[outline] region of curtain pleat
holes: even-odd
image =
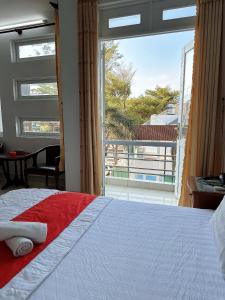
[[[57,77],[58,97],[58,108],[60,124],[60,157],[59,170],[64,172],[65,168],[65,159],[64,140],[64,129],[63,110],[63,101],[62,97],[61,78],[60,59],[61,56],[60,51],[60,37],[59,22],[59,18],[58,9],[55,9],[55,33],[56,53],[56,71]]]
[[[81,191],[87,193],[99,195],[101,193],[102,177],[102,163],[101,159],[102,155],[101,149],[100,120],[100,108],[98,96],[98,9],[96,0],[78,0],[78,20],[79,42],[79,83],[80,105],[80,133],[81,161],[80,159],[81,169]]]
[[[225,136],[221,129],[223,120],[220,109],[222,101],[219,88],[221,79],[220,76],[221,71],[220,69],[222,53],[221,49],[222,45],[223,17],[223,0],[197,0],[197,16],[195,40],[195,48],[193,77],[192,98],[190,107],[189,120],[189,125],[187,135],[182,182],[181,195],[179,204],[183,206],[191,206],[191,202],[188,193],[186,184],[189,176],[204,176],[217,175],[223,169],[223,154],[220,148],[221,142]]]

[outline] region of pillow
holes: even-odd
[[[219,258],[223,274],[225,280],[225,195],[224,197],[220,204],[212,216],[210,221],[212,226],[214,237],[218,251],[219,255]]]

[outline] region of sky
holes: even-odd
[[[118,40],[119,46],[119,52],[123,55],[123,59],[126,64],[132,64],[135,71],[135,73],[132,84],[132,96],[136,97],[144,93],[145,89],[154,89],[157,85],[162,87],[169,86],[173,89],[179,90],[180,88],[181,69],[184,47],[194,40],[194,31],[184,31],[186,32],[181,32],[157,35],[153,36],[140,37]]]

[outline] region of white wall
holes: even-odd
[[[76,18],[77,11],[77,0],[60,0],[59,3],[60,30],[61,38],[61,75],[63,99],[64,117],[65,150],[65,159],[66,181],[66,189],[69,191],[80,191],[80,123],[79,100],[78,62],[77,17]]]
[[[21,79],[26,78],[55,76],[55,59],[47,59],[23,62],[12,62],[10,48],[11,40],[28,38],[42,36],[54,32],[54,28],[50,27],[41,28],[24,31],[20,37],[17,33],[0,34],[0,93],[3,121],[3,136],[0,140],[6,143],[8,149],[19,149],[31,152],[47,145],[59,143],[59,140],[54,138],[25,138],[16,136],[16,123],[15,121],[16,117],[37,117],[58,118],[57,104],[57,100],[35,100],[31,101],[27,100],[19,101],[14,101],[13,88],[13,79]]]
[[[10,24],[14,24],[26,21],[42,19],[52,20],[51,19],[53,16],[53,10],[50,5],[48,0],[0,0],[0,26],[2,26]]]
[[[58,143],[59,139],[47,138],[25,138],[16,136],[16,127],[15,120],[16,116],[23,117],[28,117],[36,116],[53,118],[58,117],[57,104],[54,100],[44,101],[18,102],[14,101],[12,83],[12,79],[21,78],[37,77],[41,74],[47,77],[55,74],[55,64],[54,60],[47,60],[32,62],[32,64],[28,62],[20,63],[12,63],[9,49],[11,40],[19,38],[24,38],[47,34],[53,32],[53,28],[47,27],[45,28],[37,29],[30,31],[24,31],[21,37],[16,33],[12,33],[5,35],[0,35],[0,96],[2,104],[3,124],[4,135],[2,140],[7,144],[8,149],[22,149],[28,151],[32,151],[46,145]],[[78,50],[76,14],[77,8],[77,1],[71,0],[60,0],[59,5],[61,40],[61,54],[62,84],[64,108],[65,148],[66,189],[70,191],[80,191],[80,130],[79,125],[80,121],[79,106],[78,79]]]

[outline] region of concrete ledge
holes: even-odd
[[[121,178],[110,177],[106,177],[105,179],[105,183],[108,185],[113,185],[130,187],[148,189],[150,189],[163,191],[174,192],[175,188],[175,186],[171,184],[162,183],[156,182],[150,182],[146,181],[132,180]]]

